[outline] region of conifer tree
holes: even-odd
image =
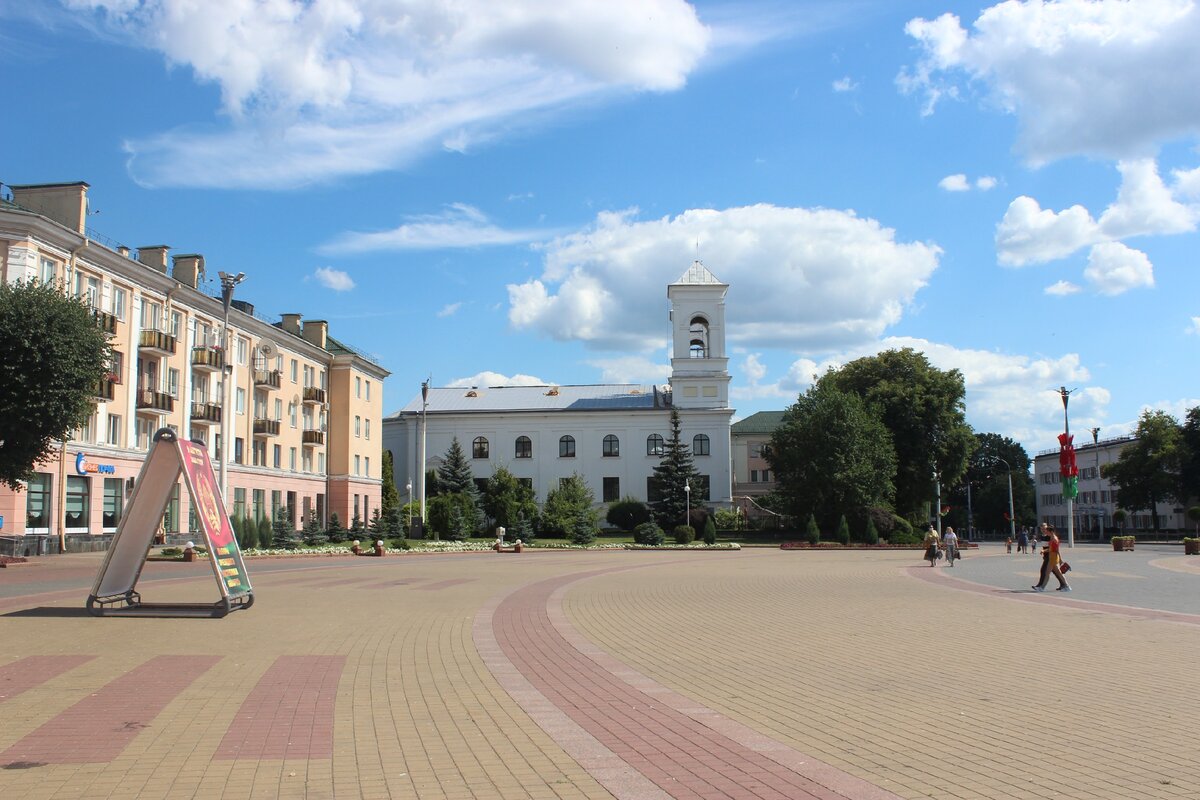
[[[383,539],[387,534],[383,517],[379,507],[373,509],[372,515],[367,527],[373,541]]]
[[[693,501],[703,502],[705,494],[688,445],[681,441],[681,423],[678,410],[673,407],[670,416],[671,434],[659,464],[655,467],[652,482],[657,498],[652,504],[656,520],[664,528],[671,529],[686,522],[688,498],[685,487],[690,480]]]
[[[400,507],[400,498],[398,490],[395,484],[393,458],[390,450],[383,450],[382,457],[381,477],[382,481],[382,492],[381,497],[382,515],[386,520],[389,510]]]
[[[273,529],[272,547],[291,549],[296,546],[295,529],[289,512],[286,507],[281,507],[276,511]]]
[[[328,539],[324,530],[322,530],[320,522],[315,513],[310,512],[303,526],[303,540],[306,545],[313,546],[318,546],[327,543]]]
[[[343,526],[337,513],[333,512],[330,516],[326,534],[329,540],[334,543],[339,543],[347,540],[347,532]]]
[[[442,464],[438,467],[439,493],[451,494],[456,493],[468,493],[475,494],[475,486],[470,464],[457,438],[454,437]]]

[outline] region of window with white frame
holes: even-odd
[[[354,434],[356,438],[361,436],[361,417],[356,415],[354,422]]]
[[[361,377],[357,376],[355,378],[355,391],[356,399],[361,399],[362,395],[362,381]]]
[[[357,477],[361,474],[360,470],[361,466],[361,457],[358,455],[354,455],[354,473]]]
[[[236,345],[237,351],[237,363],[240,365],[246,365],[248,362],[249,340],[243,337],[238,337]]]
[[[365,399],[370,402],[371,399],[371,384],[370,380],[365,380]]]
[[[366,477],[370,477],[370,457],[365,455],[364,460],[364,471],[363,475]]]
[[[121,419],[120,415],[108,414],[107,426],[106,443],[110,445],[118,447],[122,446],[122,430]]]
[[[245,389],[239,387],[236,391],[236,413],[239,415],[244,415],[246,410],[246,396]]]
[[[278,421],[283,419],[283,400],[276,398],[274,404],[274,414],[273,419]]]
[[[368,417],[364,421],[364,438],[368,440],[370,439],[370,425],[371,421]]]
[[[298,379],[298,363],[297,359],[290,359],[290,379],[293,384],[297,383]]]
[[[125,321],[127,293],[125,289],[114,286],[112,288],[110,306],[110,313],[121,321]]]
[[[40,259],[40,266],[39,275],[40,279],[43,284],[52,283],[58,278],[58,273],[60,265],[57,260],[43,256]]]
[[[179,399],[180,381],[180,370],[173,368],[168,368],[167,377],[167,392],[173,397]]]

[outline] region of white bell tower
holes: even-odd
[[[725,301],[728,285],[721,282],[699,261],[695,261],[677,282],[668,285],[668,298],[671,304],[672,339],[673,343],[670,381],[673,405],[681,409],[729,409],[729,376],[725,342]]]

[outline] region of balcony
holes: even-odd
[[[278,370],[260,370],[256,369],[254,372],[254,383],[256,388],[275,389],[279,389],[281,385],[281,372]]]
[[[138,390],[136,404],[138,412],[155,414],[162,413],[169,413],[173,411],[174,398],[169,394],[152,390]]]
[[[103,331],[110,334],[115,334],[117,326],[117,317],[112,314],[98,310],[93,310],[93,315]]]
[[[302,432],[302,443],[306,446],[319,446],[324,445],[325,440],[325,436],[323,431],[315,429],[307,429]]]
[[[326,391],[317,387],[308,386],[303,388],[303,394],[302,399],[305,404],[324,404],[326,400]]]
[[[219,424],[221,421],[221,406],[215,403],[201,402],[191,402],[191,420],[195,423],[208,424],[206,423]]]
[[[280,429],[280,422],[276,420],[256,418],[254,421],[254,427],[253,432],[255,436],[278,436]]]
[[[110,401],[114,400],[117,381],[108,376],[102,378],[98,381],[96,393],[94,397],[103,401]]]
[[[177,341],[176,337],[166,332],[154,330],[143,330],[140,335],[139,344],[139,349],[155,354],[166,356],[174,355],[177,348]]]
[[[208,346],[197,346],[192,349],[191,361],[193,368],[199,371],[211,372],[221,370],[225,364],[224,352],[221,348]]]

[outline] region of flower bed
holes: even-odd
[[[741,549],[741,544],[734,542],[717,543],[710,545],[703,542],[694,542],[687,544],[675,544],[647,545],[631,543],[619,545],[627,550],[700,550],[704,551],[719,550],[733,551]]]
[[[28,563],[27,559],[25,557],[15,556],[0,556],[0,568],[4,568],[13,565]]]
[[[815,544],[803,541],[783,542],[779,547],[784,550],[797,549],[826,550],[925,550],[925,545],[921,543],[911,544],[880,544],[870,545],[859,543],[843,544],[836,542],[819,542]],[[958,546],[959,550],[979,548],[978,542],[960,542]],[[944,545],[940,545],[943,550]]]

